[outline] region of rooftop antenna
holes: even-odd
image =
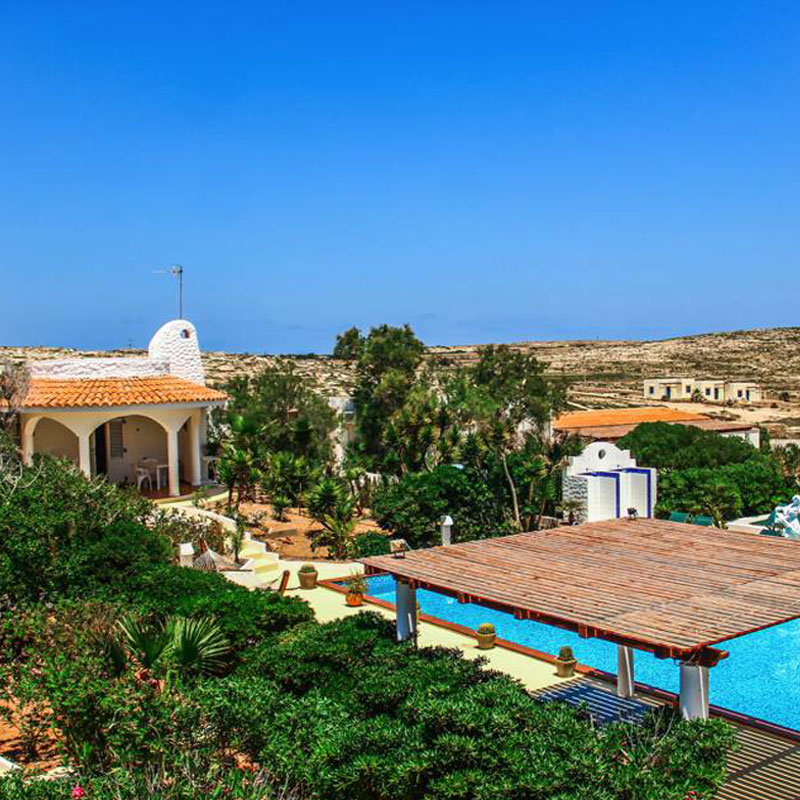
[[[183,319],[183,278],[184,268],[180,265],[172,265],[169,269],[163,270],[155,270],[154,274],[169,274],[177,278],[179,283],[179,319]]]

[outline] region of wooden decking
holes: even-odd
[[[800,742],[795,742],[757,729],[735,724],[740,747],[730,758],[728,780],[718,795],[718,800],[800,800]]]
[[[800,742],[754,727],[731,721],[736,733],[739,747],[729,758],[729,778],[717,795],[718,800],[800,800]],[[538,691],[533,694],[546,700],[556,699],[573,704],[583,703],[599,723],[620,719],[635,719],[645,707],[657,705],[662,701],[645,694],[637,694],[635,701],[618,699],[613,688],[604,680],[582,677],[568,683]]]

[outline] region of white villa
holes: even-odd
[[[186,320],[172,320],[160,328],[150,341],[147,358],[83,358],[29,362],[31,380],[20,414],[20,435],[24,460],[29,463],[35,453],[46,453],[74,461],[87,476],[106,475],[110,482],[130,484],[176,497],[208,482],[209,462],[205,449],[208,411],[225,404],[226,394],[206,387],[196,329]]]
[[[714,379],[696,379],[692,377],[665,377],[645,379],[643,390],[645,399],[656,400],[691,400],[696,392],[707,402],[725,403],[730,402],[738,403],[763,402],[763,389],[756,383],[745,381],[729,381]]]

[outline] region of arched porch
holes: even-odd
[[[202,485],[201,450],[205,432],[205,408],[151,408],[143,407],[88,412],[78,411],[43,411],[37,414],[21,414],[21,425],[23,457],[28,464],[36,453],[46,453],[71,460],[89,477],[105,475],[112,483],[138,485],[157,496],[181,496],[181,482],[185,487]],[[139,481],[139,469],[147,469],[150,480]]]

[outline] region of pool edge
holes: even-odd
[[[800,742],[800,730],[788,727],[726,708],[710,704],[708,709],[712,715],[723,718],[741,725],[756,728],[780,737]],[[549,663],[554,663],[557,656],[497,637],[495,642],[496,646]],[[474,638],[476,634],[474,629],[431,615],[420,613],[419,619],[429,624]],[[655,697],[670,705],[677,707],[680,699],[675,693],[635,681],[635,689],[642,694]],[[576,673],[588,677],[596,678],[612,684],[616,684],[616,674],[578,663],[575,668]],[[341,594],[347,594],[348,590],[343,583],[348,580],[349,576],[338,578],[331,578],[317,581],[318,585]],[[389,610],[396,610],[393,603],[365,594],[364,602]],[[377,573],[369,577],[375,577],[389,573]]]

